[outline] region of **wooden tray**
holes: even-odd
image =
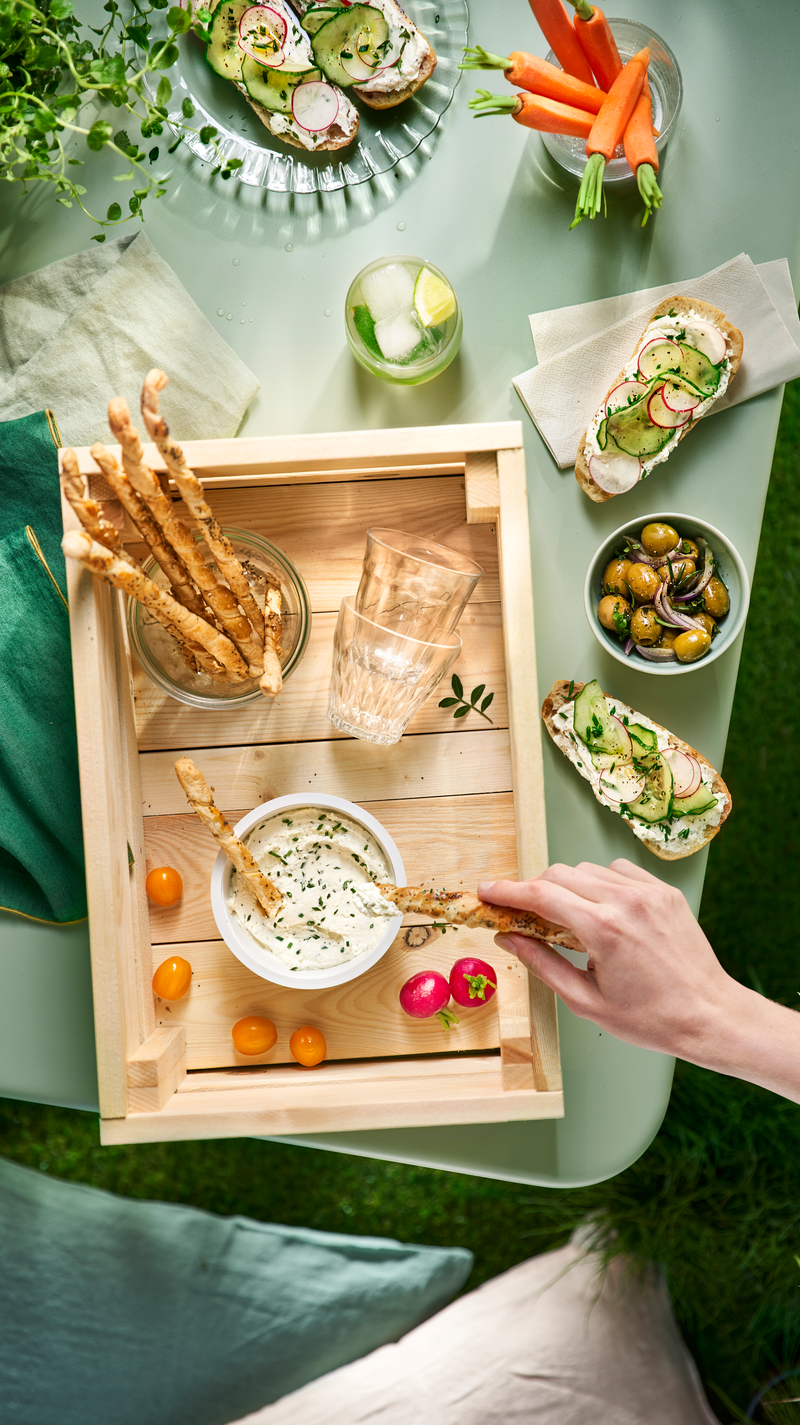
[[[216,800],[232,821],[274,795],[318,790],[360,802],[385,825],[400,847],[409,881],[473,889],[479,878],[534,875],[547,864],[525,472],[519,422],[191,443],[185,450],[221,523],[260,532],[288,553],[306,579],[314,615],[307,654],[274,704],[262,699],[232,713],[193,710],[161,693],[130,658],[122,597],[72,562],[67,562],[87,874],[103,1143],[498,1121],[562,1116],[563,1107],[554,995],[480,931],[439,931],[419,916],[409,916],[391,950],[371,971],[347,985],[314,993],[277,987],[246,970],[220,940],[211,912],[208,882],[217,847],[186,805],[172,765],[188,751],[216,789]],[[495,692],[491,726],[475,715],[456,721],[432,697],[394,747],[379,747],[341,736],[326,719],[332,634],[340,599],[357,588],[368,525],[393,526],[434,538],[473,555],[487,570],[462,620],[463,651],[455,667],[468,691],[479,682]],[[488,1008],[464,1011],[457,1031],[408,1018],[398,1009],[397,990],[410,973],[429,966],[447,972],[455,957],[472,952],[489,957],[499,973],[498,994]],[[276,1047],[261,1059],[246,1060],[234,1051],[229,1030],[238,1017],[266,1012],[279,1029]],[[151,973],[170,952],[181,952],[193,965],[192,990],[180,1003],[153,1001]],[[298,1068],[288,1053],[288,1034],[303,1022],[317,1023],[327,1036],[329,1059],[312,1073]],[[173,909],[149,908],[143,885],[147,866],[175,864],[184,878],[183,900]],[[109,493],[85,448],[78,461],[98,499]],[[159,472],[164,464],[153,445],[145,456]],[[74,515],[65,507],[65,528],[74,528]],[[125,527],[113,502],[106,511]]]

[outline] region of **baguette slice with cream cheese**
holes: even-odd
[[[688,744],[616,698],[606,695],[609,712],[624,723],[652,729],[657,737],[659,752],[676,749],[695,759],[700,765],[703,785],[716,800],[716,805],[709,812],[694,816],[676,816],[671,823],[648,823],[631,816],[624,816],[627,825],[648,850],[663,860],[678,860],[693,854],[713,839],[731,811],[731,795],[721,776],[701,754]],[[598,774],[586,745],[576,737],[573,728],[575,700],[586,685],[558,679],[545,698],[542,709],[543,720],[552,739],[585,779],[591,783],[596,799],[609,810],[621,814],[619,805],[613,806],[600,789]]]

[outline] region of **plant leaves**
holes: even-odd
[[[207,145],[217,135],[218,131],[216,127],[208,125],[201,128],[199,136],[202,143]]]
[[[188,96],[183,99],[181,107],[183,118],[190,119],[195,115],[195,107],[191,99]]]
[[[482,700],[480,707],[480,712],[485,712],[492,702],[495,694],[491,692]]]
[[[126,86],[126,74],[124,57],[120,54],[112,56],[106,56],[93,60],[89,66],[89,75],[90,83],[96,87]]]
[[[449,707],[454,706],[458,703],[458,699],[454,697],[449,697],[440,701],[438,705],[440,707]]]
[[[166,77],[162,77],[159,81],[157,89],[156,102],[159,107],[167,106],[172,95],[172,87],[169,81]]]
[[[167,21],[171,29],[178,34],[182,34],[186,32],[191,28],[192,20],[192,14],[191,10],[186,10],[178,6],[173,6],[168,10]]]
[[[111,125],[105,121],[97,120],[92,125],[88,132],[86,140],[89,148],[93,151],[100,151],[111,138]]]
[[[150,66],[156,70],[163,70],[171,68],[179,59],[179,54],[178,47],[173,43],[165,46],[161,53],[158,52],[159,46],[155,45],[151,51]],[[155,49],[155,55],[152,54]]]
[[[66,18],[74,12],[74,6],[71,0],[51,0],[49,11],[50,17],[56,20],[61,20]]]
[[[457,674],[453,674],[451,680],[451,686],[458,699],[463,699],[463,686]]]
[[[474,688],[471,694],[470,702],[473,707],[475,706],[485,690],[485,684],[481,684]]]
[[[115,222],[121,218],[121,208],[119,203],[114,202],[108,207],[106,216],[108,221]]]
[[[466,716],[471,710],[470,704],[465,704],[459,708],[453,713],[454,718],[458,718]]]

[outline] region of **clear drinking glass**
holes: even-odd
[[[374,260],[359,272],[348,290],[345,305],[345,326],[348,343],[357,362],[374,375],[393,384],[416,385],[432,379],[448,367],[458,352],[462,337],[462,316],[456,296],[448,280],[437,266],[418,257],[395,255]],[[439,319],[419,308],[417,280],[426,275],[440,281],[452,300],[450,312]]]
[[[454,630],[475,587],[486,571],[468,556],[433,541],[387,528],[368,529],[362,577],[355,598],[355,610],[389,628],[412,638],[428,641]]]
[[[354,595],[342,601],[334,636],[328,717],[341,732],[384,746],[398,742],[410,720],[436,688],[461,651],[461,639],[455,631],[440,635],[437,641],[425,641],[407,636],[377,623],[356,611]]]

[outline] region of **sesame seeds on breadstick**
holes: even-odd
[[[213,800],[213,789],[191,759],[183,756],[175,764],[175,772],[192,809],[207,827],[230,860],[254,897],[261,911],[268,916],[275,915],[283,900],[282,894],[261,871],[248,848],[239,839]]]

